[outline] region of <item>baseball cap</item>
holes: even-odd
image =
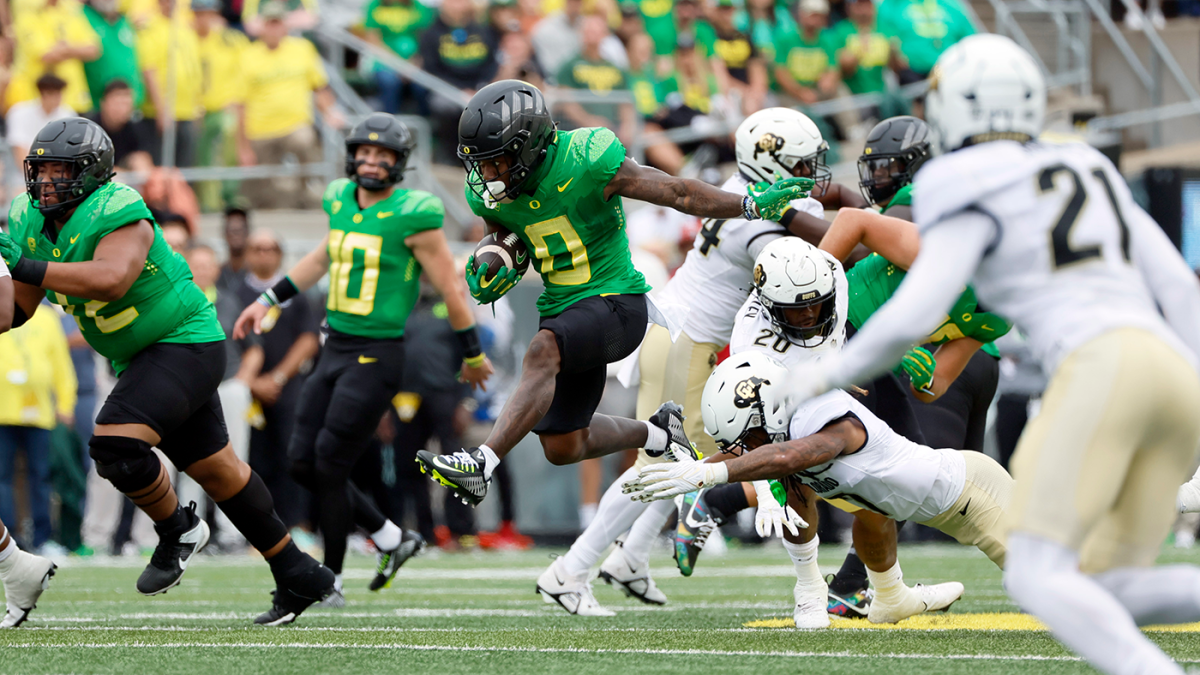
[[[218,12],[222,9],[222,5],[221,0],[192,0],[191,4],[191,8],[193,12],[209,11]]]
[[[828,0],[801,0],[799,4],[799,10],[802,12],[818,14],[828,14],[830,10],[830,6]]]
[[[285,5],[277,0],[268,0],[260,6],[259,16],[264,20],[281,20],[285,18],[287,14],[287,9]]]

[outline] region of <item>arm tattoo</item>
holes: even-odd
[[[758,480],[780,479],[806,469],[828,463],[841,455],[845,448],[844,440],[837,434],[822,432],[797,440],[763,446],[728,462],[729,482],[740,482]]]

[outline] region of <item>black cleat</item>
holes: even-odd
[[[668,438],[668,445],[665,451],[647,451],[648,455],[654,457],[665,455],[673,461],[679,461],[684,458],[699,460],[701,456],[684,432],[683,423],[685,419],[681,406],[671,401],[662,404],[649,419],[649,423],[666,431]]]
[[[403,564],[409,559],[422,551],[425,546],[425,540],[415,531],[403,530],[400,546],[390,551],[380,551],[378,555],[378,563],[376,573],[369,585],[369,590],[376,591],[389,586]]]
[[[418,451],[416,459],[421,471],[430,475],[431,479],[449,489],[466,504],[477,506],[486,496],[490,480],[484,478],[485,457],[480,448],[476,447],[469,450],[461,450],[452,454],[435,454],[424,450]]]
[[[195,515],[196,504],[193,502],[182,510],[187,514],[191,525],[172,531],[159,533],[159,541],[155,549],[150,562],[140,576],[136,584],[137,591],[144,595],[151,596],[163,593],[179,584],[191,559],[205,547],[209,540],[210,532],[207,524]]]
[[[321,601],[335,592],[335,574],[325,566],[313,560],[311,566],[304,571],[282,580],[277,580],[277,588],[272,592],[273,600],[271,609],[255,618],[255,624],[269,626],[279,626],[293,623],[302,612],[312,605]]]

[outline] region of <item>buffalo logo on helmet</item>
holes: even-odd
[[[784,147],[785,141],[782,137],[770,132],[761,135],[756,143],[754,156],[756,159],[760,152],[773,155]]]
[[[759,400],[759,390],[762,384],[770,382],[762,378],[752,376],[737,383],[734,388],[734,403],[737,408],[748,408]]]
[[[761,264],[756,264],[753,274],[753,281],[755,286],[761,288],[765,282],[765,272]]]

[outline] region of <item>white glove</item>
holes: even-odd
[[[676,462],[653,464],[642,468],[637,478],[624,483],[622,493],[630,495],[632,499],[647,502],[670,498],[728,482],[728,470],[724,463],[699,462],[687,457]]]
[[[753,485],[758,497],[758,503],[755,523],[756,531],[760,537],[769,538],[776,536],[783,537],[785,526],[793,536],[798,536],[800,529],[807,529],[810,525],[790,506],[780,506],[771,489],[768,481],[753,481]]]

